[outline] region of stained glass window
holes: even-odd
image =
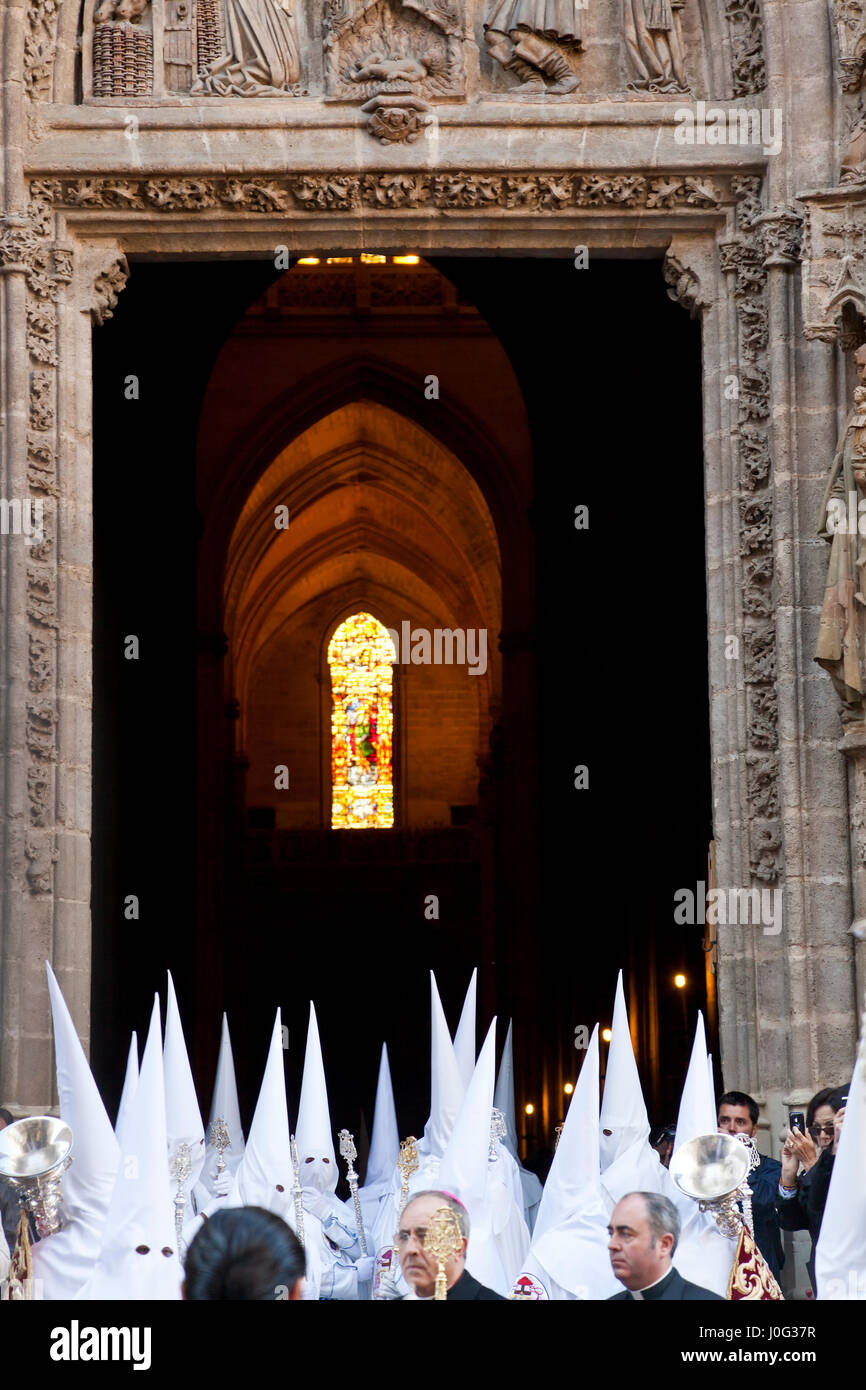
[[[331,762],[332,766],[332,828],[389,828],[393,826],[393,726],[392,689],[394,649],[385,627],[375,617],[363,612],[349,617],[333,633],[328,649],[332,696]]]

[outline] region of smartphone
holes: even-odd
[[[790,1113],[789,1122],[789,1126],[792,1131],[798,1131],[805,1134],[805,1121],[804,1112],[795,1111]]]

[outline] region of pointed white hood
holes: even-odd
[[[451,1136],[464,1096],[464,1087],[434,976],[431,970],[431,1103],[430,1114],[418,1149],[422,1152],[440,1159]]]
[[[716,1133],[718,1128],[716,1104],[707,1063],[706,1037],[703,1015],[698,1011],[697,1023],[689,1065],[679,1107],[674,1152],[684,1143],[701,1135]]]
[[[601,1187],[599,1172],[599,1028],[595,1026],[573,1094],[540,1203],[529,1255],[517,1292],[539,1284],[547,1298],[595,1300],[607,1299],[621,1287],[612,1272],[607,1247],[607,1222],[612,1205]]]
[[[223,1154],[223,1162],[228,1173],[234,1175],[244,1153],[244,1138],[240,1116],[233,1056],[226,1013],[223,1013],[221,1041],[216,1076],[209,1117],[206,1139],[206,1154],[199,1190],[213,1196],[215,1176],[219,1160],[219,1153],[211,1138],[212,1127],[218,1118],[225,1124],[229,1137],[229,1143]]]
[[[327,1090],[316,1012],[311,1001],[305,1058],[296,1132],[301,1184],[323,1192],[334,1192],[339,1178],[333,1141]]]
[[[649,1139],[649,1123],[632,1044],[621,970],[618,975],[612,1023],[612,1037],[609,1047],[604,1090],[600,1118],[600,1167],[602,1173],[622,1154],[639,1139]]]
[[[115,1133],[118,1138],[118,1142],[122,1142],[121,1137],[128,1115],[138,1082],[139,1068],[137,1033],[133,1030],[130,1044],[124,1081],[115,1124]]]
[[[243,1155],[236,1170],[233,1188],[226,1205],[257,1205],[276,1213],[295,1227],[292,1193],[294,1178],[290,1150],[290,1132],[284,1076],[281,1012],[277,1009],[266,1063],[257,1103]]]
[[[172,1203],[167,1164],[167,1140],[159,999],[156,995],[137,1087],[123,1131],[123,1143],[119,1167],[106,1222],[102,1246],[92,1277],[79,1296],[84,1299],[142,1301],[179,1299],[182,1274],[172,1217]]]
[[[506,1129],[506,1135],[503,1141],[516,1159],[518,1156],[513,1057],[513,1022],[509,1021],[497,1078],[494,1096],[494,1106],[504,1114]]]
[[[477,969],[474,969],[465,998],[457,1030],[454,1036],[453,1044],[459,1072],[464,1089],[469,1086],[476,1063],[476,1011]]]
[[[614,1204],[630,1191],[664,1191],[667,1173],[649,1142],[650,1127],[633,1049],[620,971],[618,979],[606,1076],[599,1126],[600,1166],[602,1189]]]
[[[73,1162],[63,1177],[63,1229],[33,1245],[34,1277],[43,1281],[43,1296],[48,1299],[73,1298],[88,1279],[100,1248],[121,1152],[70,1015],[50,965],[46,964],[52,1014],[60,1115],[73,1134]]]
[[[866,1300],[866,1185],[863,1180],[866,1169],[866,1032],[864,1034],[850,1087],[815,1256],[817,1292],[819,1300]]]
[[[400,1145],[387,1048],[383,1042],[381,1054],[371,1141],[363,1190],[368,1196],[383,1195],[390,1189]]]
[[[666,1169],[662,1168],[665,1185],[663,1189],[679,1210],[683,1228],[672,1262],[685,1279],[725,1296],[736,1247],[735,1239],[722,1235],[711,1213],[701,1213],[697,1202],[679,1191]],[[674,1152],[684,1143],[703,1134],[715,1134],[717,1130],[716,1104],[708,1068],[705,1030],[703,1016],[699,1011],[692,1051],[679,1106]]]
[[[190,1149],[191,1171],[183,1186],[187,1202],[185,1222],[194,1216],[190,1198],[203,1166],[205,1154],[205,1136],[184,1037],[173,981],[170,972],[168,978],[165,1038],[163,1056],[164,1065],[166,1117],[169,1165],[174,1158],[179,1144],[187,1144]],[[172,1180],[172,1192],[176,1191],[177,1183]]]

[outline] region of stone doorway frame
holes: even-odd
[[[819,600],[823,558],[804,521],[810,506],[795,463],[796,409],[811,411],[810,440],[822,478],[833,452],[839,409],[829,335],[802,337],[798,290],[802,215],[762,205],[761,160],[708,149],[706,165],[638,173],[370,171],[350,174],[177,175],[69,177],[58,168],[33,170],[26,207],[3,221],[2,263],[8,352],[3,382],[8,413],[5,496],[25,496],[35,487],[46,497],[46,536],[38,547],[9,549],[4,588],[11,617],[6,672],[8,769],[3,922],[3,1013],[7,1035],[0,1089],[34,1111],[48,1106],[55,1092],[42,959],[51,958],[83,1036],[88,1035],[90,962],[91,326],[110,316],[128,275],[127,255],[149,258],[273,257],[278,246],[292,255],[357,251],[573,256],[582,245],[593,255],[659,257],[670,296],[702,321],[709,663],[717,882],[739,888],[784,886],[785,931],[775,937],[739,927],[718,932],[721,1057],[726,1079],[767,1102],[774,1128],[785,1100],[799,1099],[856,1032],[855,980],[847,928],[853,914],[845,764],[831,732],[812,737],[803,705],[810,689],[826,730],[833,699],[812,677],[802,616]],[[809,806],[817,793],[822,820],[820,853],[812,850]],[[726,637],[739,639],[739,658],[726,658]]]

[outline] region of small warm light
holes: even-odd
[[[334,264],[353,264],[353,257],[327,257],[325,263],[329,265]]]
[[[414,265],[420,263],[420,257],[416,255],[410,255],[396,256],[393,257],[393,263],[397,264]]]
[[[298,260],[297,264],[302,265],[317,265],[320,263],[320,259],[316,257],[303,257]]]
[[[612,1031],[609,1027],[602,1030],[602,1039],[606,1042],[610,1043],[612,1036]]]
[[[686,984],[686,977],[682,974],[677,974],[674,978],[674,983],[677,988],[680,989],[684,988]]]
[[[574,1087],[571,1082],[566,1082],[564,1088],[565,1094],[570,1095],[573,1093]]]
[[[360,262],[367,264],[383,264],[387,262],[387,257],[383,255],[371,253],[361,253],[360,258]]]
[[[525,1106],[525,1112],[528,1116],[534,1114],[534,1106],[531,1102]]]

